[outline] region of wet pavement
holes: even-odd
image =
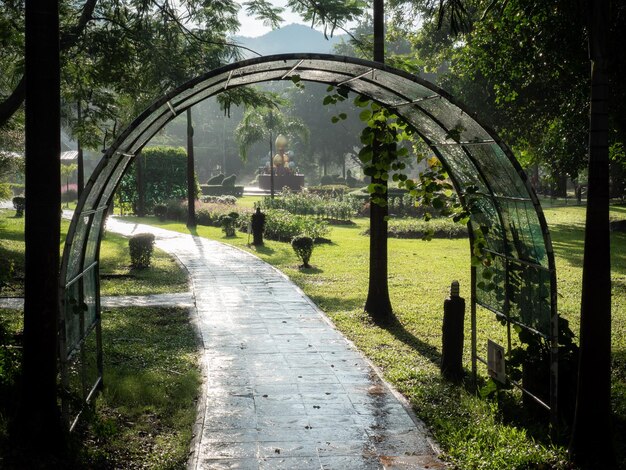
[[[380,377],[378,372],[332,324],[304,293],[279,271],[247,252],[213,241],[111,218],[107,230],[127,235],[151,231],[157,238],[157,246],[175,256],[189,272],[192,293],[196,301],[192,316],[203,343],[204,392],[201,396],[188,469],[332,469],[336,470],[403,469],[437,469],[446,468],[436,457],[435,448],[423,425],[410,411],[403,400]]]

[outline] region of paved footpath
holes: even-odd
[[[251,254],[218,242],[110,218],[107,230],[127,235],[149,231],[156,235],[158,247],[176,256],[189,272],[192,292],[195,297],[194,321],[200,333],[204,348],[205,392],[201,398],[189,464],[189,469],[331,469],[336,470],[403,469],[441,469],[446,467],[438,459],[423,424],[409,411],[402,399],[383,382],[374,367],[333,326],[323,313],[283,274]]]

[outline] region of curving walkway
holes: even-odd
[[[155,233],[158,247],[176,256],[189,272],[192,293],[195,297],[194,319],[204,347],[205,379],[188,467],[192,469],[334,469],[338,470],[399,469],[440,469],[445,467],[438,459],[423,424],[412,415],[401,398],[382,381],[377,371],[333,326],[321,311],[283,274],[251,254],[215,241],[132,223],[113,217],[108,220],[107,230],[125,235],[143,232]]]

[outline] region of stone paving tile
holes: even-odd
[[[112,218],[106,229],[127,235],[142,232],[153,232],[157,239],[157,246],[173,254],[189,270],[191,287],[195,300],[194,321],[204,344],[205,388],[188,469],[332,469],[343,470],[444,468],[438,460],[423,426],[396,397],[365,358],[330,323],[311,301],[280,272],[246,252],[212,241],[146,226],[125,223],[118,218]]]

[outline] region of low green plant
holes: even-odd
[[[468,236],[467,227],[448,218],[439,218],[426,221],[422,219],[390,219],[388,223],[388,236],[395,238],[422,239],[427,240],[434,238],[465,238]],[[369,236],[369,227],[362,233]]]
[[[316,240],[321,239],[327,236],[329,232],[328,225],[323,221],[310,216],[294,215],[285,210],[279,209],[266,210],[265,230],[264,234],[267,239],[287,242],[300,235],[304,235]]]
[[[129,248],[131,260],[131,266],[136,269],[144,269],[150,266],[152,254],[154,248],[155,236],[150,233],[141,233],[132,236],[129,240]]]
[[[200,208],[196,208],[196,222],[198,225],[211,226],[212,224],[212,219],[211,214],[208,208],[204,207],[198,207]]]
[[[287,190],[283,190],[277,197],[273,198],[266,197],[262,202],[262,208],[267,209],[283,209],[293,214],[302,215],[312,215],[320,218],[342,220],[348,220],[356,215],[363,205],[362,201],[350,195],[346,195],[342,192],[335,193],[329,192],[316,192],[308,190],[301,192],[294,192]]]
[[[227,237],[231,237],[235,236],[236,225],[239,215],[237,212],[230,212],[229,214],[221,216],[219,220],[222,230]]]
[[[21,196],[17,196],[12,199],[13,206],[16,212],[14,217],[23,217],[24,212],[25,208],[25,197]]]
[[[232,205],[237,205],[237,197],[230,195],[225,195],[223,196],[206,196],[202,197],[202,202],[209,203],[221,204]]]
[[[302,268],[311,268],[309,263],[314,247],[314,242],[312,238],[307,236],[295,236],[292,241],[291,244],[294,251],[298,257],[302,262]]]

